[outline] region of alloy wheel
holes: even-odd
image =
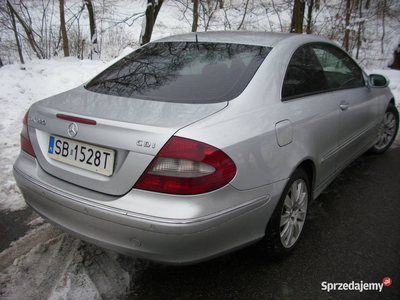
[[[289,248],[294,245],[300,236],[304,225],[307,213],[308,201],[308,191],[306,182],[302,179],[298,179],[293,183],[286,196],[283,204],[280,222],[280,237],[282,245],[286,248]]]
[[[396,117],[392,112],[389,111],[385,113],[378,135],[378,140],[375,146],[376,149],[379,150],[384,148],[391,142],[394,137],[396,130],[397,126],[397,122]]]

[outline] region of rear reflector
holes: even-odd
[[[155,158],[147,169],[135,185],[135,188],[165,193],[186,195],[203,193],[218,189],[229,183],[234,177],[236,173],[236,167],[233,161],[222,151],[212,146],[193,140],[177,137],[172,137]]]

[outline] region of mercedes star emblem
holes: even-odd
[[[68,135],[71,137],[75,137],[77,135],[78,131],[78,125],[75,123],[71,123],[68,128]]]

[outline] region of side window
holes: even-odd
[[[282,89],[282,99],[287,100],[297,96],[320,92],[328,88],[323,70],[319,62],[310,46],[305,46],[298,49],[293,55],[289,63],[285,76]]]
[[[313,49],[321,64],[323,69],[330,88],[333,89],[347,88],[360,87],[365,85],[362,71],[358,66],[344,51],[331,45],[323,44],[317,44],[312,46],[312,50]]]

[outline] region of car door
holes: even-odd
[[[287,111],[291,111],[292,116],[291,120],[294,124],[296,135],[296,143],[307,149],[308,155],[313,158],[318,176],[316,175],[315,184],[316,189],[329,180],[336,170],[336,153],[338,146],[339,124],[339,110],[334,95],[330,90],[322,68],[317,58],[310,45],[306,45],[297,49],[292,56],[287,68],[282,88],[282,100]],[[305,130],[298,130],[302,128]]]
[[[372,93],[365,83],[363,73],[359,67],[344,51],[332,45],[324,44],[314,44],[312,47],[320,62],[331,90],[332,90],[339,108],[339,139],[337,161],[337,168],[340,168],[362,152],[371,142],[376,134],[374,130],[378,111],[378,99],[374,98]]]

